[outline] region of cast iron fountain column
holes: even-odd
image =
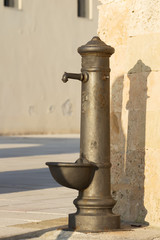
[[[114,49],[103,42],[97,37],[95,37],[85,45],[79,48],[78,51],[82,57],[82,73],[89,73],[88,81],[82,82],[81,103],[81,124],[80,147],[80,158],[95,163],[98,168],[89,187],[82,191],[79,191],[79,195],[74,203],[77,208],[77,214],[69,214],[69,228],[81,231],[105,231],[109,229],[115,229],[120,227],[120,217],[113,214],[112,209],[115,204],[115,202],[111,196],[110,187],[110,169],[111,165],[110,160],[110,83],[109,74],[110,70],[109,65],[109,57],[114,53]]]
[[[94,37],[87,44],[78,48],[78,51],[82,57],[82,65],[81,74],[65,73],[62,79],[64,82],[68,82],[68,78],[77,79],[82,82],[81,103],[81,124],[80,147],[80,157],[74,164],[54,163],[47,163],[49,166],[53,177],[60,183],[65,186],[79,190],[79,196],[73,201],[77,209],[77,213],[69,214],[69,229],[84,232],[96,232],[107,231],[110,229],[115,229],[120,228],[120,216],[113,214],[112,209],[116,203],[111,196],[110,184],[110,170],[111,166],[110,159],[110,82],[109,75],[110,71],[109,64],[109,57],[114,53],[114,49],[106,44],[98,37]],[[83,184],[78,184],[83,181]]]

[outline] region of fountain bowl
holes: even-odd
[[[97,167],[92,163],[74,163],[54,162],[46,162],[46,164],[49,168],[52,176],[58,183],[66,187],[75,189],[80,190],[82,190],[88,187],[93,179],[94,173]]]

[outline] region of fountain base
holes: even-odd
[[[112,229],[119,229],[120,227],[120,217],[119,215],[115,215],[112,213],[105,215],[98,215],[84,214],[80,214],[74,213],[76,214],[69,214],[69,229],[76,231],[83,232],[103,232],[108,231]]]

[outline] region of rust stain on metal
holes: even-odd
[[[107,106],[107,97],[105,93],[104,94],[104,89],[103,88],[99,88],[95,86],[94,89],[94,93],[95,99],[97,103],[96,105],[101,108],[106,108]]]
[[[82,111],[81,109],[82,113],[85,113],[87,109],[88,101],[89,100],[88,93],[85,91],[83,91],[82,94],[82,102],[81,107]]]

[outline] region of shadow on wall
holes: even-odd
[[[145,168],[145,140],[146,120],[147,90],[147,78],[151,71],[151,68],[147,66],[140,60],[138,60],[134,67],[128,71],[128,78],[130,83],[129,96],[129,100],[126,105],[126,109],[128,112],[127,136],[125,137],[122,127],[122,107],[123,95],[124,75],[117,78],[112,87],[111,118],[111,150],[112,172],[112,193],[117,202],[113,212],[120,214],[122,220],[129,222],[145,222],[145,219],[147,212],[144,205],[144,186],[145,174],[144,176]]]

